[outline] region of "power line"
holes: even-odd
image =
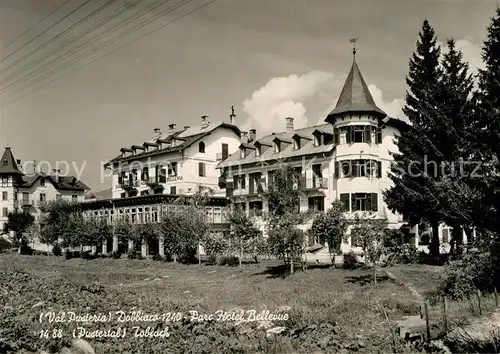
[[[100,27],[107,22],[115,17],[119,17],[120,14],[138,5],[141,2],[138,0],[131,0],[118,8],[111,13],[84,30],[77,32],[71,37],[62,43],[57,46],[60,49],[57,49],[46,58],[41,61],[42,62],[49,58],[53,55],[63,51],[68,46],[78,41],[87,34],[92,32],[95,29]],[[25,72],[22,67],[16,71],[9,73],[7,78],[4,77],[4,82],[9,82],[10,78],[21,72]],[[33,60],[33,61],[26,63],[27,68],[32,68],[34,63],[35,66],[40,64],[40,60]],[[31,72],[35,72],[38,70],[36,69]],[[15,83],[8,85],[11,86]],[[21,80],[16,80],[17,82]],[[23,76],[27,77],[28,75]]]
[[[68,32],[88,19],[97,14],[114,3],[119,0],[109,0],[103,5],[86,16],[82,19],[65,30],[61,32],[29,53],[20,59],[2,69],[1,73],[9,69],[18,65],[25,60],[42,49]]]
[[[66,0],[54,10],[31,27],[29,28],[17,37],[16,38],[12,40],[0,49],[0,53],[1,52],[26,34],[28,33],[40,24],[50,17],[66,4],[71,0]]]
[[[43,85],[13,100],[9,101],[6,105],[12,104],[14,102],[36,91],[61,79],[66,76],[75,72],[119,50],[167,26],[211,4],[217,0],[210,0],[210,1],[178,17],[173,20],[168,22],[161,26],[152,30],[129,42],[128,42],[121,46],[83,65],[78,67],[71,71],[54,79]],[[24,89],[26,89],[34,85],[38,82],[41,80],[39,80],[32,83]],[[62,70],[57,70],[54,72],[50,73],[42,78],[42,80],[46,77],[51,75],[56,72]],[[149,21],[148,23],[144,23],[138,28],[141,28],[153,21]],[[74,63],[74,61],[67,64],[66,66]],[[88,52],[85,56],[89,56]],[[187,2],[193,1],[192,0],[188,0]],[[161,18],[163,16],[166,14],[162,14]]]
[[[7,59],[16,53],[20,50],[28,45],[34,41],[61,22],[70,16],[74,13],[75,13],[81,8],[91,1],[92,0],[86,0],[83,4],[79,6],[68,14],[66,15],[51,26],[45,30],[40,33],[22,46],[17,49],[13,52],[7,56],[0,60],[0,63],[2,63]]]
[[[67,52],[63,55],[56,58],[42,66],[33,70],[25,76],[2,88],[0,91],[4,91],[8,88],[13,86],[30,78],[33,78],[40,74],[40,70],[52,67],[57,67],[59,71],[61,68],[57,64],[63,59],[76,53],[94,43],[99,41],[101,37],[106,37],[106,36],[127,25],[151,11],[163,5],[165,0],[156,0],[145,9],[141,10],[142,12],[135,13],[135,14],[126,18],[124,23],[119,26],[112,29],[107,29],[111,31],[104,34],[100,34],[96,36],[87,42],[80,45],[72,51]],[[93,32],[94,29],[86,34]],[[137,2],[135,6],[141,2]],[[75,35],[79,37],[79,34]],[[72,40],[75,36],[71,38]],[[99,25],[97,28],[101,26]]]

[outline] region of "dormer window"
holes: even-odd
[[[205,153],[205,146],[204,142],[200,142],[199,145],[199,152],[201,153]]]
[[[45,187],[45,178],[41,178],[40,181],[40,185],[41,187]]]
[[[275,141],[274,144],[275,153],[280,153],[281,149],[281,143],[279,141]]]
[[[243,159],[246,157],[246,150],[243,146],[240,150],[240,158]]]
[[[314,146],[316,146],[316,147],[321,145],[321,142],[320,135],[318,134],[314,136]]]
[[[260,156],[261,156],[261,147],[260,145],[256,145],[256,149],[255,153],[257,157]]]
[[[294,150],[299,150],[301,148],[300,143],[300,138],[296,137],[294,140]]]
[[[3,166],[7,166],[8,164],[8,160],[4,159],[6,160],[3,160]]]

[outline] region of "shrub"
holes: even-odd
[[[0,253],[4,251],[5,250],[12,248],[12,243],[7,240],[4,238],[0,236]]]
[[[52,252],[54,256],[61,256],[62,252],[62,250],[59,244],[56,243],[52,248]]]
[[[121,257],[121,253],[116,251],[111,253],[111,257],[114,259],[120,259]]]
[[[236,256],[222,256],[219,261],[219,265],[224,266],[226,266],[235,267],[239,265],[239,258]]]
[[[346,269],[354,269],[358,267],[358,258],[356,254],[357,253],[351,252],[343,254],[343,268]]]
[[[20,248],[20,254],[25,255],[33,255],[33,250],[30,246],[23,244]]]
[[[165,261],[164,257],[158,254],[154,254],[152,257],[152,260],[155,261]]]
[[[207,264],[212,265],[217,265],[217,256],[213,254],[209,255],[208,254]]]
[[[64,256],[66,260],[67,258],[67,260],[73,258],[73,252],[72,252],[68,250],[64,252]]]
[[[72,257],[75,258],[80,258],[81,256],[81,252],[79,251],[76,251],[72,252]]]
[[[394,254],[394,260],[396,263],[409,264],[414,264],[419,262],[419,253],[415,245],[411,244],[402,244],[394,246],[390,249]]]
[[[492,291],[494,286],[493,279],[494,270],[495,268],[489,253],[482,253],[480,254],[467,254],[461,259],[449,263],[445,271],[442,279],[437,288],[437,294],[459,300],[469,298],[476,293],[477,289],[486,292]]]
[[[128,259],[143,259],[142,255],[140,251],[132,251],[128,253],[127,256]]]
[[[92,251],[87,251],[89,250],[81,252],[81,258],[87,260],[91,260],[96,258],[96,255],[92,254]]]
[[[191,264],[198,263],[198,260],[196,256],[197,252],[196,247],[192,247],[194,248],[189,248],[179,255],[177,259],[179,263],[187,264]]]

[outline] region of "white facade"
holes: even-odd
[[[195,193],[199,186],[210,188],[218,195],[224,194],[219,187],[219,172],[217,168],[217,164],[232,153],[237,150],[239,143],[239,130],[236,126],[226,123],[210,124],[205,116],[201,127],[188,127],[178,130],[171,125],[171,129],[164,134],[160,134],[159,129],[155,129],[157,136],[139,147],[152,143],[147,150],[134,149],[135,144],[129,149],[121,149],[133,151],[130,156],[123,154],[109,162],[108,167],[113,169],[112,198],[122,198],[141,195],[158,194],[190,195]]]
[[[8,214],[16,211],[24,211],[30,213],[35,219],[35,221],[39,221],[41,213],[40,206],[44,203],[59,199],[64,199],[77,202],[83,201],[85,193],[89,188],[80,181],[73,177],[69,176],[61,176],[41,174],[39,173],[28,175],[24,174],[20,167],[20,161],[16,161],[13,157],[12,153],[8,147],[4,153],[0,162],[0,233],[8,219]]]

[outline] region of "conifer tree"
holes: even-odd
[[[409,72],[406,79],[408,87],[405,104],[403,111],[410,121],[410,125],[407,130],[402,131],[396,142],[400,154],[394,154],[394,162],[391,167],[391,178],[395,185],[384,193],[385,200],[391,210],[402,214],[408,218],[410,224],[416,224],[426,220],[430,223],[433,231],[430,252],[433,256],[439,255],[439,224],[442,220],[440,214],[435,211],[436,197],[432,191],[432,180],[437,174],[436,160],[440,157],[439,148],[435,145],[439,138],[439,130],[436,126],[436,121],[432,110],[436,107],[439,97],[439,67],[440,49],[433,29],[426,19],[421,29],[415,50],[409,62]]]
[[[479,186],[485,193],[484,204],[488,210],[488,215],[484,215],[485,224],[482,226],[497,232],[500,231],[500,173],[500,155],[500,32],[500,9],[497,8],[495,15],[487,28],[487,37],[483,44],[482,57],[485,66],[485,70],[479,70],[478,77],[478,89],[475,96],[478,104],[475,119],[475,127],[476,139],[472,142],[475,149],[474,160],[482,162],[481,177],[476,179]]]
[[[470,141],[474,139],[473,120],[474,105],[471,98],[474,83],[467,63],[463,61],[463,55],[456,47],[455,40],[451,39],[447,41],[447,51],[443,56],[440,68],[440,80],[438,84],[438,95],[435,106],[424,111],[432,115],[435,132],[439,132],[439,136],[435,143],[436,149],[436,157],[441,160],[438,176],[434,179],[431,194],[436,197],[435,210],[446,224],[453,227],[454,232],[453,239],[458,247],[462,238],[462,231],[464,227],[469,233],[473,225],[477,208],[481,201],[481,197],[475,190],[470,182],[471,171],[476,167],[468,161],[473,152]]]

